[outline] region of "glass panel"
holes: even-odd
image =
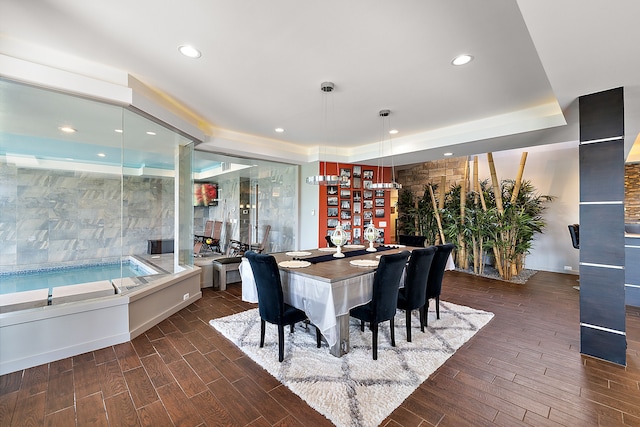
[[[268,225],[270,228],[268,238],[264,250],[268,252],[278,252],[296,249],[296,237],[298,226],[297,215],[298,209],[298,180],[299,168],[294,165],[273,162],[259,161],[258,166],[252,169],[251,184],[252,234],[252,242],[259,245],[263,242]]]
[[[178,179],[176,179],[178,215],[175,219],[178,229],[177,235],[179,243],[178,257],[173,261],[177,264],[193,266],[193,248],[194,242],[193,211],[191,205],[193,190],[192,168],[193,166],[193,154],[194,142],[187,145],[181,145],[177,147],[178,171]]]
[[[118,264],[121,259],[121,175],[122,135],[113,131],[122,128],[122,108],[0,79],[0,204],[2,212],[0,222],[0,273],[61,269],[73,266],[95,264]],[[63,284],[73,284],[82,279],[61,279]],[[3,280],[3,289],[8,281]]]
[[[177,264],[179,245],[175,238],[176,234],[176,174],[181,147],[190,144],[190,140],[165,127],[160,124],[141,116],[132,111],[125,110],[125,121],[123,162],[123,256],[138,256],[154,264],[162,261],[162,265],[171,266],[172,272]],[[191,181],[191,163],[189,159],[183,166],[187,169],[188,189]],[[191,191],[189,190],[183,203],[189,203]],[[192,240],[187,248],[191,254]],[[191,256],[187,261],[192,263]]]
[[[127,277],[132,279],[116,281],[119,292],[126,293],[181,269],[180,264],[193,265],[192,166],[193,140],[137,113],[120,107],[0,79],[0,276],[0,294],[26,290],[23,285],[51,289],[64,285]],[[47,276],[26,276],[26,272],[46,272]],[[60,277],[61,270],[71,273]]]
[[[221,249],[224,253],[233,239],[245,244],[261,244],[264,239],[266,226],[271,226],[264,252],[275,252],[295,249],[297,244],[298,214],[298,203],[297,199],[299,166],[261,160],[238,158],[195,150],[194,156],[194,176],[196,181],[216,183],[218,190],[218,203],[214,206],[195,206],[194,211],[194,229],[203,230],[206,220],[223,220],[222,244]],[[212,162],[219,162],[212,166]]]

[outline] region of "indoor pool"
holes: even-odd
[[[31,290],[56,287],[75,284],[92,282],[102,280],[109,280],[122,277],[130,277],[157,273],[155,271],[134,262],[126,261],[121,264],[117,263],[84,266],[6,274],[0,275],[0,294],[6,294]]]

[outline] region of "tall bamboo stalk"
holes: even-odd
[[[442,175],[440,179],[439,191],[438,208],[438,212],[443,212],[445,205],[446,183],[446,175]],[[440,243],[442,244],[446,243],[445,239],[441,239]]]
[[[473,169],[473,190],[474,188],[476,194],[474,200],[474,201],[477,207],[478,201],[478,193],[480,192],[480,188],[478,174],[479,176],[478,167],[478,156],[474,156],[473,161],[474,162]]]
[[[465,230],[466,196],[468,186],[469,172],[469,162],[468,157],[465,159],[464,176],[461,183],[460,200],[460,218],[461,230]],[[469,265],[467,253],[466,241],[463,234],[458,235],[459,247],[458,253],[460,260],[460,264],[465,270],[469,268]]]
[[[478,258],[479,253],[477,245],[476,235],[472,233],[472,244],[473,264],[474,273],[479,275],[479,266],[480,264]]]
[[[482,189],[482,187],[479,181],[477,183],[478,188],[478,192],[483,210],[485,213],[487,210],[487,208]]]
[[[521,159],[518,172],[512,193],[510,201],[512,205],[515,204],[521,187],[523,174],[526,162],[528,152],[522,152]],[[511,265],[511,276],[517,276],[520,272],[522,267],[521,266],[523,263],[520,256],[518,256],[518,259],[513,261]]]
[[[496,206],[499,214],[502,214],[504,212],[502,198],[502,194],[500,184],[498,180],[495,168],[494,160],[491,151],[487,155],[490,172],[492,180],[493,189],[496,201]]]
[[[478,178],[478,156],[473,156],[473,183],[472,187],[475,193],[474,198],[474,207],[477,212],[478,206],[478,202],[479,198],[478,193],[480,188]],[[478,247],[479,242],[476,239],[475,234],[472,238],[473,247],[474,269],[474,273],[479,274],[480,266],[482,259],[483,252],[481,247]]]
[[[492,186],[496,202],[496,206],[499,215],[503,215],[504,211],[502,199],[502,191],[496,173],[493,157],[490,151],[487,155],[491,178],[492,178]],[[509,272],[508,266],[502,264],[507,260],[504,260],[504,255],[494,244],[494,254],[496,259],[496,263],[499,267],[498,269],[501,277],[508,279],[505,275]],[[501,240],[505,242],[505,237],[501,235]]]
[[[523,174],[527,157],[528,152],[523,152],[521,156],[521,162],[520,160],[519,170],[516,179],[510,202],[513,204],[516,202],[521,187],[522,179]]]
[[[478,171],[477,164],[478,160],[477,156],[474,156],[473,161],[473,179],[470,186],[469,190],[474,192],[474,197],[474,209],[478,209],[478,198],[477,189],[478,185],[477,181],[478,179]],[[482,250],[478,248],[478,242],[476,238],[476,234],[472,232],[472,249],[473,263],[474,273],[478,275],[479,269],[479,261],[478,257]]]
[[[479,181],[477,181],[477,185],[479,190],[478,192],[481,203],[482,208],[485,213],[487,212],[487,208],[483,193],[482,188]],[[480,269],[479,274],[483,274],[484,270],[484,261],[482,261],[480,267]],[[496,261],[497,266],[500,276],[502,276],[502,274],[501,265]],[[494,253],[494,257],[495,255],[496,257],[497,251],[494,245],[493,249]],[[479,243],[481,249],[483,246],[483,242],[482,241]]]
[[[443,210],[445,206],[446,182],[446,177],[444,174],[442,177],[441,175],[440,188],[440,193],[439,191],[440,197],[438,207],[441,211]]]
[[[440,218],[440,211],[438,211],[435,196],[431,184],[428,185],[428,186],[435,214],[439,232],[442,243],[445,243],[446,241]]]
[[[468,158],[465,162],[464,173],[464,177],[461,183],[460,200],[460,216],[461,224],[465,225],[464,224],[464,219],[466,207],[466,195],[468,182],[469,168]]]

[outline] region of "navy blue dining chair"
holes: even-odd
[[[422,310],[421,323],[425,326],[427,326],[427,320],[429,304],[429,299],[435,299],[436,305],[436,313],[437,319],[440,319],[440,300],[439,302],[442,286],[442,282],[447,261],[451,253],[456,246],[451,243],[447,243],[449,244],[437,245],[429,275],[427,282],[427,289],[426,293],[425,304]]]
[[[404,287],[399,289],[397,304],[398,309],[405,310],[406,314],[406,327],[407,341],[411,343],[411,315],[413,310],[421,310],[424,306],[426,302],[427,284],[430,270],[436,249],[433,245],[426,248],[413,250],[406,268]],[[421,331],[424,332],[424,325],[421,319],[420,324]]]
[[[410,254],[409,250],[403,252],[387,255],[382,255],[373,280],[373,292],[371,301],[363,305],[354,308],[350,310],[350,315],[361,321],[361,330],[364,331],[364,323],[369,321],[372,334],[372,342],[373,360],[377,360],[378,325],[386,320],[390,321],[390,327],[391,345],[395,347],[394,318],[396,311],[399,286],[402,274]]]
[[[324,237],[327,243],[328,247],[336,247],[336,245],[331,241],[331,237],[332,236],[328,235]]]
[[[568,225],[568,227],[570,234],[572,242],[572,246],[576,249],[580,249],[579,242],[579,224],[570,224],[572,225]]]
[[[398,238],[398,243],[401,244],[414,247],[423,247],[425,246],[426,236],[404,235],[399,235]]]
[[[248,260],[250,264],[254,275],[258,296],[258,307],[261,319],[260,348],[264,347],[265,331],[265,321],[278,326],[278,337],[279,361],[282,362],[284,358],[284,326],[289,325],[291,333],[293,333],[295,323],[304,321],[308,318],[305,312],[285,303],[282,288],[278,265],[275,259],[272,255],[264,254],[260,254],[253,251],[247,251],[244,255]],[[316,335],[317,347],[321,348],[321,335],[320,331],[316,326]]]

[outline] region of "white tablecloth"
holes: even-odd
[[[280,270],[280,274],[285,302],[305,312],[313,324],[318,327],[331,347],[337,342],[338,332],[337,316],[348,314],[350,309],[366,303],[371,300],[374,270],[357,277],[333,283],[290,273],[284,270]],[[242,299],[247,302],[258,303],[258,297],[252,270],[247,258],[242,258],[239,269],[242,280]],[[455,269],[455,265],[450,255],[445,270]]]
[[[284,299],[286,303],[305,311],[311,322],[319,328],[330,346],[332,346],[337,342],[338,332],[337,316],[348,314],[350,309],[366,303],[371,300],[374,270],[357,277],[333,283],[290,273],[284,270],[280,270]],[[258,303],[256,286],[251,267],[247,259],[243,258],[239,268],[242,280],[242,299],[247,302]]]
[[[247,258],[243,257],[242,258],[239,268],[239,272],[242,280],[242,300],[247,302],[254,303],[258,303],[258,297],[252,270],[249,262]]]
[[[445,266],[445,270],[455,270],[455,263],[451,254],[450,254],[447,260],[447,262]]]

